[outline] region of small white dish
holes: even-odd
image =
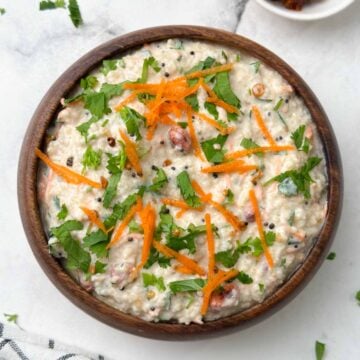
[[[333,15],[341,11],[350,5],[355,0],[314,0],[309,3],[305,5],[301,11],[296,11],[287,9],[282,5],[281,1],[261,0],[257,0],[258,4],[259,4],[271,12],[284,17],[295,20],[306,21],[316,20],[328,17]]]

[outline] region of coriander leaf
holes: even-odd
[[[187,204],[192,207],[199,207],[201,204],[200,198],[197,196],[191,184],[190,178],[188,173],[184,169],[184,171],[177,175],[176,180],[177,178],[177,185],[180,190],[182,196]]]
[[[89,120],[77,126],[76,128],[84,138],[86,143],[87,143],[88,139],[88,133],[90,128],[92,124],[97,122],[98,120],[98,118],[97,117],[93,117]]]
[[[151,56],[151,57],[145,59],[143,63],[142,72],[141,76],[138,80],[139,83],[146,83],[148,79],[149,67],[151,67],[155,72],[159,72],[161,68],[160,67],[157,61],[154,57]]]
[[[205,109],[218,121],[219,115],[216,105],[214,103],[206,102],[204,104]]]
[[[358,302],[360,306],[360,290],[358,291],[357,292],[355,296],[355,298]]]
[[[113,208],[113,213],[107,217],[104,221],[104,226],[108,229],[116,225],[117,220],[123,220],[123,219],[126,215],[132,206],[136,203],[138,195],[139,194],[135,193],[130,195],[129,195],[125,200],[120,203],[115,204]]]
[[[127,157],[126,158],[126,154],[124,150],[124,146],[122,142],[120,142],[121,148],[117,155],[114,155],[110,153],[105,153],[108,157],[108,163],[106,167],[110,174],[117,174],[122,172],[125,166]]]
[[[151,286],[155,286],[159,291],[165,291],[166,289],[163,277],[157,277],[153,274],[147,273],[142,273],[142,277],[143,281],[145,287]]]
[[[315,348],[316,360],[322,360],[324,356],[325,350],[326,345],[325,344],[318,341],[316,341],[315,346]]]
[[[246,149],[251,149],[260,147],[259,145],[250,138],[243,138],[240,144],[240,145]],[[264,154],[260,152],[254,154],[261,158],[264,157]]]
[[[157,262],[161,268],[168,268],[166,267],[170,266],[170,258],[166,257],[159,253],[156,249],[152,248],[151,248],[149,256],[147,261],[143,268],[147,269],[150,268],[153,264]]]
[[[139,93],[137,96],[138,100],[143,103],[146,104],[151,100],[155,99],[155,95],[153,95],[146,93]]]
[[[85,78],[81,79],[80,84],[81,88],[85,89],[84,90],[88,89],[92,89],[96,87],[98,83],[97,77],[90,75]]]
[[[85,273],[88,271],[91,260],[90,254],[84,250],[79,241],[75,240],[71,235],[71,231],[79,230],[83,230],[83,225],[81,222],[74,220],[68,220],[63,224],[55,228],[51,228],[52,233],[59,241],[67,255],[66,258],[66,266],[69,270],[73,270],[80,269]]]
[[[263,293],[265,289],[265,285],[263,283],[259,283],[258,286],[259,286],[259,290],[262,294]]]
[[[84,107],[88,110],[89,110],[91,114],[99,119],[103,116],[110,113],[112,111],[111,110],[108,106],[107,99],[105,94],[101,92],[95,93],[97,92],[90,92],[85,94],[84,99],[85,102]]]
[[[120,115],[124,122],[127,129],[127,132],[132,136],[136,136],[137,141],[142,139],[142,137],[139,129],[140,125],[145,123],[145,118],[135,110],[126,106],[120,110]]]
[[[4,313],[4,315],[7,321],[10,323],[13,322],[11,323],[17,324],[18,318],[18,314],[8,314]]]
[[[0,8],[0,15],[4,15],[6,13],[6,9],[4,8]]]
[[[243,252],[247,252],[251,251],[252,255],[256,257],[262,255],[264,251],[262,245],[261,241],[259,237],[252,238],[250,237],[244,243],[239,246],[240,251]],[[265,238],[266,244],[271,247],[274,243],[276,239],[276,235],[274,232],[270,231],[269,232],[265,232]]]
[[[306,153],[308,153],[310,145],[309,139],[305,137],[304,139],[305,129],[306,129],[305,125],[301,125],[291,135],[291,138],[294,142],[297,149]]]
[[[71,97],[64,100],[64,105],[67,105],[71,103],[79,100],[83,100],[84,96],[84,93],[81,93]]]
[[[104,233],[100,228],[98,231],[92,232],[88,234],[84,237],[83,242],[84,247],[89,248],[91,252],[95,254],[98,257],[106,257],[108,252],[106,248],[106,247],[109,242],[108,234]]]
[[[303,194],[306,199],[310,198],[310,185],[313,180],[310,175],[310,171],[314,169],[321,161],[323,159],[316,157],[310,157],[306,162],[300,169],[287,171],[276,176],[265,182],[264,186],[266,186],[274,181],[279,182],[279,191],[283,193],[287,196],[291,196],[299,194]]]
[[[207,57],[206,59],[201,61],[185,73],[186,74],[191,74],[191,73],[199,71],[208,69],[212,67],[215,63],[215,59],[211,57]],[[197,83],[198,80],[196,79],[190,79],[188,82],[190,86],[191,86]]]
[[[228,61],[228,57],[226,53],[222,50],[222,53],[221,53],[226,62]]]
[[[239,258],[240,254],[239,248],[235,249],[232,249],[224,251],[219,252],[215,254],[215,260],[220,263],[224,266],[228,268],[230,268],[234,266],[237,262]]]
[[[205,284],[205,280],[200,278],[194,278],[196,279],[191,279],[176,281],[171,282],[168,284],[170,289],[173,294],[175,294],[179,292],[192,292],[201,291]]]
[[[107,100],[110,100],[112,97],[117,96],[121,96],[123,93],[124,92],[123,83],[119,84],[113,84],[105,83],[101,85],[100,91],[102,94],[103,92]]]
[[[216,94],[220,99],[233,106],[239,109],[241,105],[240,101],[233,91],[231,87],[230,81],[229,74],[228,72],[220,72],[215,75],[215,84],[213,89]]]
[[[251,65],[255,68],[254,69],[255,73],[258,73],[260,68],[261,62],[259,61],[257,61],[250,64]]]
[[[105,264],[99,261],[96,261],[95,266],[95,274],[102,273],[106,272],[105,271],[105,267],[106,269],[107,264]]]
[[[141,235],[144,231],[141,225],[137,223],[133,218],[129,223],[128,228],[129,226],[129,232],[132,233],[141,233]]]
[[[234,203],[234,194],[230,188],[226,188],[228,189],[225,189],[224,194],[225,192],[225,202],[223,202],[227,205],[233,205]]]
[[[106,189],[104,193],[103,204],[104,208],[109,208],[112,200],[113,200],[116,195],[117,191],[117,186],[120,181],[122,173],[120,172],[121,173],[117,173],[110,176]]]
[[[195,94],[187,95],[189,96],[185,97],[185,101],[191,106],[194,111],[198,112],[199,110],[199,101],[198,103],[197,93],[193,93]]]
[[[182,249],[187,249],[192,254],[196,252],[195,238],[199,235],[204,233],[206,232],[205,228],[203,231],[193,230],[189,230],[190,226],[188,229],[187,228],[188,232],[186,235],[180,236],[175,236],[170,232],[167,236],[167,246],[177,251],[184,250]]]
[[[84,170],[88,168],[96,170],[101,164],[102,152],[101,150],[96,151],[89,145],[86,150],[84,154],[81,162],[84,168]]]
[[[60,211],[57,214],[58,221],[59,220],[63,220],[67,217],[68,213],[68,210],[65,204],[64,203],[61,207]]]
[[[240,271],[238,275],[236,277],[241,283],[245,284],[249,284],[253,283],[253,280],[249,275],[242,271]]]
[[[334,252],[330,252],[326,258],[328,260],[334,260],[336,257],[336,253]]]
[[[63,0],[57,0],[53,1],[47,0],[45,1],[40,1],[39,6],[39,10],[43,11],[44,10],[48,10],[60,8],[65,8],[65,1]]]
[[[201,143],[201,147],[205,155],[207,160],[210,162],[216,163],[220,163],[224,161],[224,156],[225,152],[223,149],[223,147],[228,137],[227,135],[219,135],[215,138],[213,138],[205,141]]]
[[[158,192],[168,183],[168,179],[166,174],[164,170],[162,169],[157,169],[156,171],[156,175],[153,180],[151,185],[147,188],[148,190],[154,192]]]
[[[117,68],[118,60],[103,60],[102,64],[102,68],[100,70],[105,76],[111,71],[115,70]]]
[[[71,20],[73,24],[76,28],[80,26],[83,22],[79,6],[77,0],[69,0],[68,6],[69,14]]]

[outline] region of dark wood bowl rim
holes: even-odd
[[[334,236],[340,215],[342,203],[342,168],[337,143],[330,124],[325,113],[315,95],[297,73],[287,64],[276,55],[253,41],[235,34],[216,29],[194,26],[163,26],[140,30],[115,38],[87,53],[66,70],[47,92],[35,112],[28,127],[21,150],[18,172],[18,198],[21,217],[28,241],[34,254],[45,273],[59,290],[72,302],[86,312],[101,321],[116,328],[145,337],[170,340],[199,338],[200,335],[214,336],[216,331],[245,327],[269,316],[300,292],[312,277],[324,259]],[[47,240],[41,221],[38,207],[36,186],[38,163],[33,150],[42,146],[45,132],[60,107],[60,99],[68,95],[80,79],[96,67],[103,59],[115,56],[144,44],[169,38],[186,38],[212,42],[244,51],[261,60],[280,73],[293,86],[308,108],[317,127],[325,152],[329,182],[328,207],[325,222],[316,242],[304,262],[289,279],[262,303],[236,314],[211,322],[187,325],[167,323],[151,323],[121,312],[100,301],[80,287],[63,269],[48,251]]]

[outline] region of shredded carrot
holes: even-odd
[[[191,275],[189,274],[194,274],[194,272],[188,268],[183,265],[179,265],[175,266],[175,271],[180,272],[178,273],[186,274]]]
[[[130,209],[120,225],[116,228],[114,233],[109,244],[107,245],[107,249],[111,248],[111,247],[119,241],[122,234],[125,229],[136,213],[140,211],[142,207],[141,197],[138,197],[137,201]]]
[[[126,134],[124,131],[120,130],[120,134],[125,144],[125,151],[129,161],[130,162],[132,166],[139,175],[142,174],[142,170],[140,162],[137,154],[135,145]]]
[[[229,162],[211,166],[204,168],[200,170],[204,173],[221,173],[225,172],[227,173],[236,172],[243,173],[257,169],[257,165],[250,165],[244,164],[243,160],[236,160]]]
[[[136,99],[137,96],[139,92],[133,92],[123,100],[114,107],[115,111],[120,111],[123,107],[131,102]]]
[[[235,159],[249,155],[257,153],[274,152],[288,151],[295,150],[295,147],[294,147],[290,145],[286,145],[282,146],[275,145],[273,146],[269,146],[259,147],[248,149],[241,150],[225,154],[225,159]]]
[[[233,213],[225,208],[219,203],[213,200],[211,194],[206,194],[198,183],[194,180],[192,182],[192,186],[194,189],[198,194],[203,202],[208,204],[214,207],[217,211],[221,213],[226,220],[232,225],[235,230],[241,230],[245,227],[244,223],[237,218]]]
[[[35,152],[36,156],[39,158],[59,176],[63,178],[67,182],[71,184],[75,184],[77,185],[81,184],[85,184],[95,188],[102,189],[102,184],[94,181],[69,169],[66,167],[55,163],[47,156],[36,147]]]
[[[261,216],[257,199],[255,193],[254,189],[251,189],[249,192],[250,201],[252,205],[255,214],[255,218],[257,225],[260,238],[263,250],[269,266],[271,268],[273,268],[274,264],[272,256],[268,248],[265,238],[265,234],[263,228]]]
[[[177,219],[181,218],[186,212],[186,210],[184,209],[182,209],[178,211],[175,216]]]
[[[169,198],[162,198],[161,201],[163,204],[180,208],[184,210],[191,210],[202,211],[203,209],[203,207],[199,207],[195,208],[190,207],[187,203],[182,200],[178,200]]]
[[[163,124],[166,125],[177,125],[176,121],[172,120],[168,115],[162,115],[163,116],[159,117],[159,120],[158,121]]]
[[[191,112],[189,109],[187,112],[187,120],[189,131],[190,138],[193,146],[194,148],[194,152],[195,156],[196,156],[203,161],[205,160],[202,153],[200,146],[197,139],[195,129],[192,121]]]
[[[206,274],[205,270],[201,267],[193,260],[179,253],[163,244],[159,242],[154,240],[153,245],[157,251],[168,257],[174,258],[180,263],[187,268],[195,273],[200,275],[204,275]]]
[[[82,211],[86,214],[90,222],[94,224],[105,233],[107,233],[107,230],[105,226],[99,217],[97,212],[88,208],[84,207],[80,207]]]
[[[220,131],[220,133],[224,135],[229,134],[235,130],[235,127],[225,127],[220,124],[220,123],[204,114],[203,113],[193,112],[193,113],[201,119],[208,123],[210,125],[214,127],[218,130]]]
[[[208,102],[213,103],[218,106],[223,108],[225,110],[230,113],[234,113],[238,114],[241,112],[237,108],[227,103],[222,100],[217,98],[210,97],[205,100]]]
[[[149,202],[141,212],[140,215],[144,232],[144,236],[142,252],[141,259],[140,263],[136,266],[136,273],[145,265],[147,261],[149,256],[155,228],[156,220],[156,213],[154,208]]]
[[[259,108],[255,105],[253,105],[252,108],[252,113],[254,114],[255,118],[256,121],[261,131],[272,147],[277,145],[275,141],[269,131],[260,112]]]
[[[214,290],[224,282],[228,280],[237,276],[238,272],[237,270],[233,269],[226,272],[220,272],[215,275],[212,279],[209,279],[208,283],[205,285],[202,291],[203,293],[203,300],[201,308],[201,314],[204,316],[207,312],[211,296]]]
[[[211,222],[211,215],[208,213],[206,213],[204,219],[205,219],[206,229],[207,240],[208,252],[208,278],[212,278],[214,274],[215,268],[215,246],[214,239]]]
[[[228,64],[218,66],[203,70],[193,72],[184,76],[188,79],[190,79],[197,78],[206,76],[212,74],[220,72],[229,71],[232,69],[233,65],[233,64],[230,63]]]

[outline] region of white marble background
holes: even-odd
[[[64,11],[38,12],[38,0],[0,0],[0,7],[6,8],[7,13],[0,17],[0,132],[2,136],[0,143],[0,171],[1,175],[0,198],[0,313],[19,313],[19,324],[25,329],[49,336],[94,352],[99,352],[111,359],[213,359],[220,358],[255,359],[314,359],[314,343],[317,339],[327,343],[326,359],[353,360],[360,359],[360,308],[354,298],[356,290],[360,290],[360,169],[359,165],[360,105],[359,97],[360,71],[360,1],[356,1],[350,8],[332,18],[310,23],[295,22],[283,19],[269,13],[250,0],[239,24],[240,0],[122,0],[79,0],[85,25],[77,30],[73,27]],[[269,319],[249,329],[216,339],[183,343],[162,342],[139,338],[110,328],[80,311],[58,292],[46,277],[35,260],[25,239],[17,208],[16,175],[19,150],[29,120],[41,98],[54,80],[76,59],[95,46],[117,35],[140,28],[164,24],[196,24],[223,28],[249,37],[273,50],[293,66],[315,91],[326,110],[335,130],[342,154],[345,178],[345,191],[343,215],[333,249],[337,254],[336,260],[325,262],[313,280],[294,301]]]

